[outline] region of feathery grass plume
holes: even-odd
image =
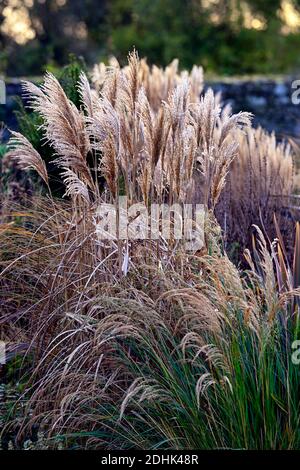
[[[250,126],[250,119],[251,115],[248,113],[240,113],[233,115],[227,114],[220,119],[221,109],[218,97],[214,96],[213,92],[210,88],[198,103],[191,105],[191,118],[195,128],[197,144],[197,160],[202,178],[197,178],[202,194],[203,201],[206,207],[214,209],[220,197],[221,192],[225,184],[225,179],[229,169],[230,165],[237,153],[238,145],[232,138],[235,131],[240,127],[245,127]]]
[[[141,84],[140,75],[140,63],[139,59],[138,54],[134,49],[132,53],[131,51],[128,56],[128,66],[125,67],[123,72],[124,76],[123,89],[122,91],[124,95],[124,101],[129,107],[129,108],[133,114],[135,109],[138,96],[138,92],[140,88]]]
[[[78,196],[82,197],[88,204],[90,202],[89,193],[87,187],[78,177],[76,173],[75,173],[71,170],[67,168],[62,172],[62,177],[64,182],[66,186],[66,191],[65,195],[70,196],[74,198]]]
[[[108,66],[102,62],[94,65],[93,70],[91,76],[91,81],[97,93],[103,93],[103,87],[105,87],[107,82],[107,79],[110,73],[120,68],[118,61],[115,57],[111,57],[108,62]]]
[[[162,163],[162,170],[166,172],[170,188],[170,197],[175,196],[174,200],[177,202],[181,191],[181,176],[185,169],[184,153],[185,147],[184,141],[186,136],[190,129],[189,124],[189,114],[188,112],[190,100],[190,86],[187,80],[177,86],[170,94],[166,103],[164,104],[170,124],[170,132],[168,136],[166,155]]]
[[[193,102],[197,102],[203,90],[204,86],[204,80],[203,67],[194,65],[191,71],[189,81],[190,79],[191,91],[191,101]]]
[[[87,113],[87,115],[91,117],[93,113],[93,108],[94,108],[97,97],[95,90],[91,90],[91,88],[87,77],[85,73],[81,72],[79,79],[78,88],[79,95],[83,104],[85,112]]]
[[[107,66],[102,62],[98,64],[95,64],[92,71],[91,80],[94,87],[98,93],[99,93],[101,89],[106,78],[107,68]]]
[[[9,151],[8,158],[11,158],[16,161],[21,168],[25,170],[32,169],[36,171],[46,184],[48,188],[49,184],[48,175],[45,163],[42,159],[38,152],[34,149],[32,145],[22,134],[15,132],[11,131],[12,136],[9,142]]]
[[[102,89],[101,90],[101,96],[108,99],[114,107],[118,105],[118,94],[120,90],[120,83],[122,80],[122,76],[120,73],[120,68],[117,64],[113,67],[110,67],[107,71],[106,79],[104,80]]]
[[[115,200],[118,190],[118,179],[120,160],[121,145],[120,130],[120,118],[117,112],[111,103],[107,98],[103,97],[96,102],[93,107],[92,115],[87,118],[87,123],[86,130],[90,138],[92,149],[97,152],[101,156],[98,163],[99,169],[105,179],[112,196]]]
[[[161,125],[163,125],[163,113],[156,119],[151,109],[150,104],[146,96],[144,88],[141,87],[138,95],[137,106],[137,110],[139,121],[140,138],[142,145],[139,153],[140,163],[138,182],[140,186],[144,203],[148,206],[151,183],[157,164],[164,131],[163,129],[157,129],[156,120]],[[154,196],[153,191],[152,192],[152,196]]]
[[[56,78],[51,74],[47,73],[45,77],[44,84],[39,88],[27,82],[22,85],[25,92],[30,98],[30,104],[32,108],[42,116],[44,121],[43,128],[47,139],[58,155],[54,162],[61,168],[68,168],[77,173],[85,184],[96,193],[94,183],[87,161],[87,156],[90,149],[90,143],[85,129],[84,116],[66,96],[61,86]]]
[[[178,59],[174,59],[165,69],[158,68],[157,66],[153,65],[149,73],[147,81],[143,83],[146,91],[147,96],[152,107],[154,111],[159,110],[162,101],[166,101],[168,97],[176,87],[180,83],[181,79],[178,73],[178,66],[179,62]]]
[[[116,147],[116,143],[115,136],[111,133],[109,133],[102,143],[101,148],[103,152],[100,169],[105,178],[107,184],[114,201],[117,196],[118,191],[117,187],[118,183],[118,161],[117,163],[118,155],[118,147]]]

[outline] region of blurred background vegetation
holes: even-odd
[[[39,75],[46,69],[59,67],[67,62],[69,53],[81,55],[89,66],[113,54],[124,64],[128,50],[135,46],[141,55],[147,57],[150,63],[165,65],[175,57],[179,58],[182,67],[190,68],[194,63],[202,64],[207,72],[219,75],[277,73],[297,72],[300,68],[300,0],[83,0],[0,0],[0,73],[9,76]]]

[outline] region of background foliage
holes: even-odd
[[[190,68],[194,63],[201,63],[207,71],[221,74],[285,72],[297,69],[300,65],[298,55],[300,40],[299,28],[300,22],[299,0],[154,0],[84,0],[2,0],[0,7],[0,72],[12,75],[40,74],[46,67],[65,64],[69,53],[82,54],[89,65],[112,54],[124,63],[128,51],[134,44],[142,56],[147,56],[150,62],[162,65],[169,63],[174,57],[178,57],[182,66]]]

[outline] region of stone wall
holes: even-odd
[[[268,79],[246,80],[225,80],[221,82],[215,82],[207,83],[206,87],[211,86],[215,92],[220,92],[222,96],[222,102],[231,104],[234,112],[246,111],[254,113],[253,124],[256,128],[259,125],[269,131],[275,131],[279,139],[289,136],[296,137],[300,137],[300,104],[296,105],[292,103],[292,84],[293,78],[286,78],[281,80]]]
[[[211,87],[216,92],[221,92],[223,104],[230,103],[234,112],[242,111],[248,111],[254,113],[254,118],[253,122],[254,126],[260,125],[270,131],[275,131],[279,139],[287,136],[300,137],[300,105],[294,105],[291,100],[292,90],[291,85],[293,78],[275,79],[265,79],[249,80],[225,79],[221,81],[206,81],[206,88]],[[13,112],[16,107],[15,96],[21,96],[21,85],[19,80],[9,80],[6,84],[7,99],[6,105],[0,105],[0,121],[4,121],[7,126],[12,129],[16,129],[17,124]]]

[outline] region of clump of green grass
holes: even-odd
[[[259,338],[243,325],[233,333],[223,336],[221,346],[213,340],[208,345],[200,347],[196,339],[188,345],[195,350],[184,355],[171,333],[158,335],[158,344],[154,344],[145,338],[142,343],[127,342],[135,361],[127,357],[124,361],[128,369],[135,378],[127,392],[121,407],[121,418],[114,407],[108,408],[107,413],[112,412],[115,418],[110,425],[111,431],[108,445],[116,448],[211,449],[299,449],[299,377],[297,366],[292,364],[290,334],[277,324],[265,331],[263,337]],[[90,435],[100,440],[102,436],[100,428]],[[103,437],[108,429],[103,428]]]

